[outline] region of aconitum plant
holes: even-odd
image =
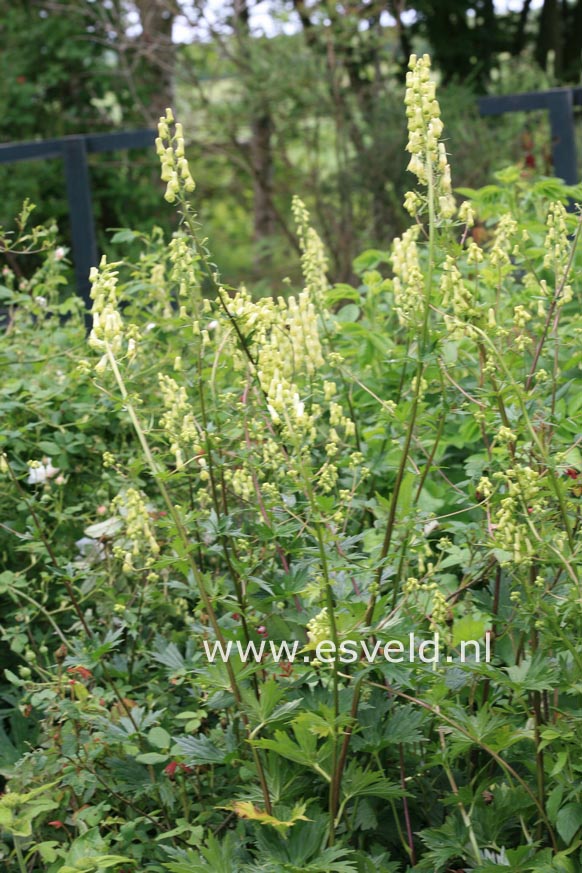
[[[94,361],[78,360],[75,372],[94,402],[81,427],[99,431],[102,462],[91,471],[97,503],[82,532],[97,548],[66,564],[63,545],[40,533],[54,481],[27,485],[7,447],[5,465],[14,487],[35,508],[31,529],[37,556],[51,547],[60,621],[69,622],[58,658],[34,652],[13,682],[38,711],[42,737],[17,767],[10,784],[35,826],[17,831],[9,802],[0,798],[0,825],[12,835],[19,869],[75,870],[92,810],[107,811],[92,823],[94,868],[119,865],[154,871],[374,873],[502,869],[576,872],[581,861],[582,798],[580,791],[582,624],[580,573],[581,418],[580,218],[572,204],[582,191],[553,179],[530,179],[511,166],[482,191],[456,190],[429,59],[411,57],[406,91],[410,168],[418,183],[405,197],[412,226],[384,250],[365,251],[354,263],[359,285],[333,285],[323,245],[299,199],[291,205],[301,254],[303,286],[264,298],[224,285],[194,211],[195,189],[181,129],[170,112],[161,120],[157,144],[168,203],[179,211],[180,229],[170,243],[143,237],[143,256],[132,265],[103,263],[92,275]],[[27,780],[37,781],[41,761],[52,815],[63,827],[53,842]],[[31,638],[40,640],[47,628],[30,612]],[[67,476],[66,456],[51,460]],[[19,571],[34,581],[34,564]]]

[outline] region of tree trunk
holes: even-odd
[[[578,0],[576,6],[567,10],[568,14],[565,31],[567,37],[564,41],[563,73],[565,81],[574,81],[579,79],[581,58],[582,54],[582,0]]]
[[[273,170],[272,147],[273,124],[270,112],[266,111],[252,118],[251,129],[250,156],[253,170],[254,234],[254,240],[259,243],[266,238],[272,236],[275,230],[275,218],[272,207],[273,191]]]
[[[556,75],[560,76],[562,69],[562,53],[561,12],[559,0],[545,0],[540,17],[536,53],[536,58],[543,70],[548,68],[548,56],[551,51],[554,57],[554,68]]]
[[[241,69],[247,71],[247,92],[251,102],[251,112],[250,125],[251,129],[250,156],[253,190],[253,240],[257,245],[254,259],[256,267],[263,266],[268,259],[259,244],[272,235],[275,229],[276,221],[273,205],[273,155],[272,140],[274,129],[273,121],[267,99],[262,98],[252,73],[251,40],[249,21],[249,9],[247,0],[234,0],[233,5],[234,28],[238,38],[242,62]]]
[[[513,39],[512,52],[513,55],[519,55],[525,47],[526,41],[526,28],[532,0],[525,0],[519,16],[518,25]]]
[[[148,101],[146,109],[149,123],[155,125],[161,116],[165,114],[166,108],[173,106],[174,99],[173,84],[175,60],[175,48],[172,41],[172,31],[174,19],[177,10],[175,4],[169,0],[134,0],[139,13],[142,32],[136,41],[148,93]]]

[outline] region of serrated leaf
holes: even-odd
[[[297,804],[292,811],[290,819],[283,821],[268,813],[259,809],[251,801],[235,801],[232,805],[220,808],[232,810],[239,818],[258,821],[263,825],[269,825],[279,829],[286,829],[294,826],[297,821],[310,821],[304,814],[306,808],[306,804]]]
[[[155,660],[176,671],[182,670],[185,666],[185,662],[183,657],[176,645],[173,642],[166,645],[161,641],[163,648],[159,648],[155,651],[151,653],[154,660]]]
[[[180,752],[186,759],[186,763],[194,765],[200,765],[218,763],[222,763],[226,757],[226,752],[217,748],[206,736],[202,735],[198,737],[192,737],[186,736],[175,738],[175,742]]]

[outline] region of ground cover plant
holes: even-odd
[[[301,201],[293,202],[304,280],[299,291],[282,280],[280,296],[255,299],[247,289],[224,287],[195,214],[196,190],[184,152],[183,131],[170,112],[161,121],[157,146],[168,203],[181,215],[180,232],[171,239],[120,230],[116,242],[141,245],[141,257],[93,270],[93,328],[87,340],[80,305],[61,288],[66,252],[55,246],[53,230],[27,231],[28,208],[8,245],[16,252],[43,249],[43,265],[21,288],[9,268],[3,273],[1,553],[0,594],[3,663],[0,824],[0,858],[9,873],[107,870],[353,873],[400,871],[577,871],[582,863],[580,525],[582,482],[579,215],[571,207],[582,191],[546,177],[533,181],[511,166],[484,189],[455,191],[428,57],[411,58],[406,97],[409,167],[416,186],[405,196],[411,227],[386,250],[367,250],[353,263],[359,285],[330,284],[325,251]],[[400,658],[412,635],[442,645],[441,660]],[[298,641],[297,657],[275,658],[269,648]],[[229,644],[236,644],[226,662],[207,654]],[[251,644],[264,655],[256,662],[240,655]],[[489,663],[472,643],[489,640]]]

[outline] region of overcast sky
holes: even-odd
[[[251,26],[256,33],[263,33],[269,36],[282,32],[292,33],[298,29],[298,23],[295,15],[290,13],[287,20],[274,20],[269,13],[270,5],[269,0],[259,0],[259,2],[251,3]],[[177,18],[174,27],[174,38],[175,42],[189,43],[192,39],[192,30],[185,18]],[[509,11],[518,12],[523,8],[523,0],[494,0],[494,5],[499,12],[505,12]],[[223,12],[225,4],[222,0],[210,0],[207,5],[209,12],[209,22],[212,23],[212,18],[217,20]],[[533,0],[531,8],[536,9],[542,6],[544,0]],[[388,13],[384,13],[385,24],[393,24],[394,20]],[[404,17],[406,21],[406,12]]]

